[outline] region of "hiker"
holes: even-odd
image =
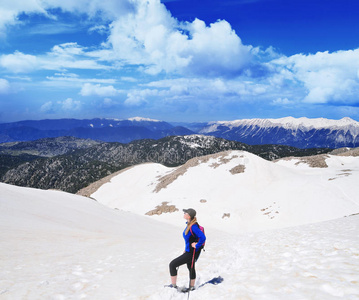
[[[186,264],[189,271],[190,281],[189,290],[194,290],[196,275],[195,266],[195,262],[197,261],[206,239],[205,235],[200,228],[197,222],[196,215],[196,211],[191,208],[187,209],[183,209],[184,215],[184,219],[186,219],[186,223],[187,225],[183,233],[183,237],[185,241],[185,250],[183,254],[171,261],[169,265],[170,272],[171,278],[171,287],[177,288],[176,281],[177,283],[177,270],[180,265]]]

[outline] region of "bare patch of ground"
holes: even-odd
[[[222,219],[226,218],[230,218],[230,213],[224,213],[222,217]]]
[[[157,206],[156,207],[156,208],[146,213],[146,215],[151,215],[149,216],[156,215],[161,215],[163,213],[171,213],[179,210],[174,206],[176,205],[168,205],[169,202],[162,202],[162,204]]]
[[[346,170],[340,170],[344,173],[340,173],[336,175],[339,177],[328,178],[330,179],[328,179],[329,181],[337,179],[341,177],[346,177],[352,175],[352,170],[348,169],[344,169]]]
[[[309,165],[309,167],[316,168],[327,168],[328,166],[326,162],[326,159],[330,157],[329,156],[325,154],[322,154],[318,155],[302,157],[290,157],[282,158],[275,161],[282,160],[284,160],[289,161],[293,159],[295,159],[300,160],[295,164],[298,165],[304,163]]]
[[[354,148],[352,149],[351,149],[345,152],[343,152],[337,155],[340,156],[351,156],[355,157],[359,156],[359,148]]]
[[[245,169],[245,165],[240,165],[242,164],[238,165],[230,170],[230,173],[234,175],[235,174],[244,173]]]
[[[232,151],[224,151],[226,152],[222,152],[199,157],[192,158],[183,165],[177,168],[172,172],[169,174],[164,176],[159,179],[159,182],[153,192],[154,192],[158,193],[161,189],[165,188],[170,184],[174,182],[178,177],[185,174],[189,168],[197,166],[202,163],[206,163],[207,162],[211,159],[215,159],[219,158],[219,163],[214,163],[210,166],[214,168],[215,168],[221,165],[222,164],[228,163],[231,159],[237,158],[239,156],[234,156],[230,159],[229,160],[226,156]]]
[[[219,159],[219,163],[216,162],[210,165],[210,167],[215,168],[216,168],[231,161],[232,159],[239,158],[237,157],[239,156],[235,155],[230,158],[226,158],[225,156],[220,156]]]

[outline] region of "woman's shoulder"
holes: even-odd
[[[197,222],[193,224],[192,223],[191,229],[195,230],[197,230],[195,231],[200,230],[199,225]]]

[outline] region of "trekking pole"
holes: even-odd
[[[188,296],[187,300],[189,300],[190,293],[191,289],[191,274],[193,270],[194,262],[196,248],[194,248],[192,260],[191,265],[190,276],[189,285]]]

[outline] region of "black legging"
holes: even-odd
[[[183,264],[187,264],[187,267],[190,272],[190,279],[196,279],[195,263],[199,256],[201,251],[201,249],[198,250],[196,250],[194,258],[193,267],[192,269],[191,267],[192,265],[193,251],[189,252],[185,252],[181,255],[170,262],[169,267],[171,276],[177,276],[177,268]]]

